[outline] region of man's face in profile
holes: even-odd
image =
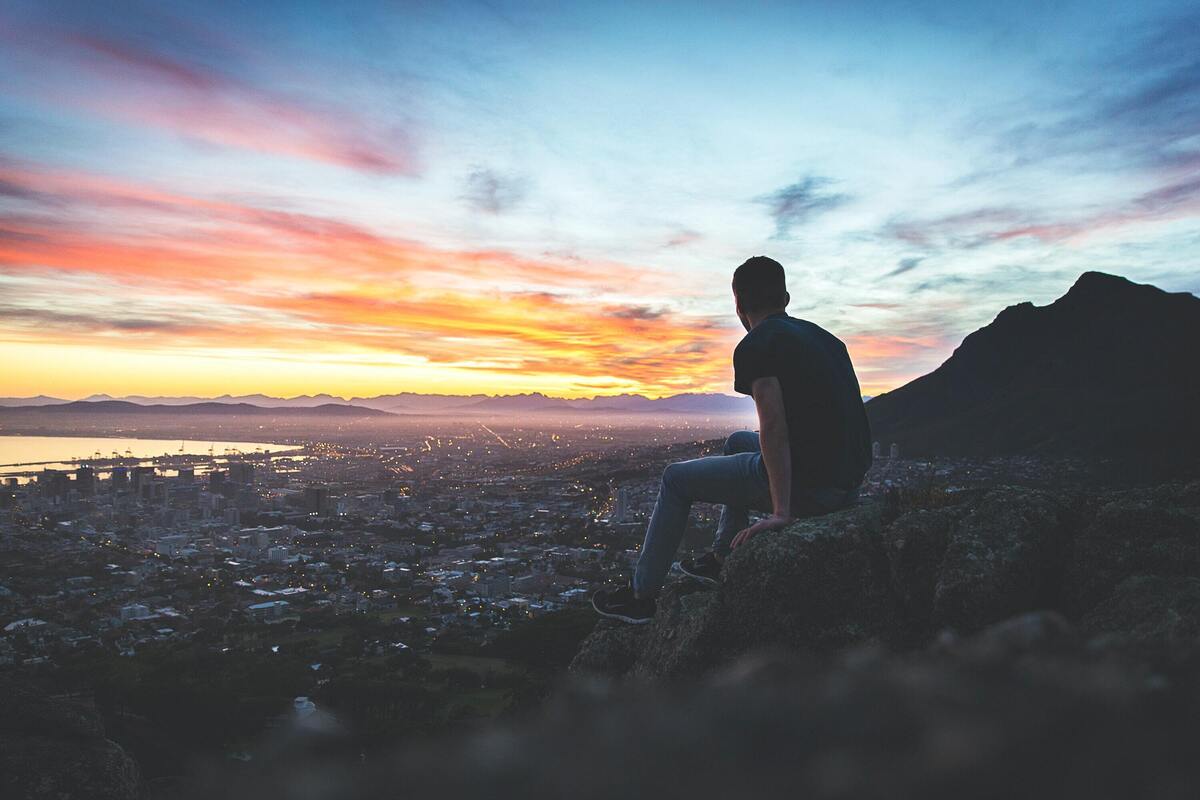
[[[748,333],[751,329],[751,325],[748,318],[741,308],[736,292],[734,293],[735,305],[735,312],[739,320]]]

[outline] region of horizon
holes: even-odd
[[[15,2],[0,12],[0,67],[15,78],[0,90],[0,356],[7,368],[0,396],[320,396],[347,398],[401,393],[501,396],[536,392],[563,399],[732,392],[731,352],[741,334],[728,286],[733,267],[762,252],[784,263],[793,300],[788,312],[824,326],[848,344],[864,395],[878,396],[936,368],[964,338],[1011,304],[1057,299],[1085,271],[1105,271],[1170,291],[1199,292],[1200,83],[1196,77],[1200,13],[1180,2],[982,5],[761,6],[750,16],[733,3],[645,8],[500,4],[366,5],[354,16],[309,4],[126,4],[118,15],[86,3]]]

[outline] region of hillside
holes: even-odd
[[[968,336],[945,363],[930,373],[866,403],[874,440],[898,443],[905,455],[996,455],[1022,453],[1050,455],[1109,456],[1173,468],[1194,457],[1200,446],[1200,372],[1196,368],[1196,347],[1200,339],[1200,299],[1188,293],[1173,294],[1107,274],[1092,272],[1083,274],[1065,296],[1042,308],[1025,302],[1005,309],[988,325]]]

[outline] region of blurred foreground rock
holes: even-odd
[[[521,797],[529,800],[594,799],[659,795],[672,797],[889,798],[1193,798],[1200,781],[1200,655],[1193,646],[1150,658],[1080,636],[1060,614],[1036,613],[1009,619],[962,640],[948,635],[922,651],[896,655],[872,644],[818,658],[774,651],[746,655],[701,680],[623,682],[576,676],[536,718],[492,727],[466,738],[417,747],[360,764],[298,760],[233,781],[210,774],[195,787],[194,797],[332,799]]]
[[[98,713],[90,703],[82,700],[48,697],[29,685],[0,679],[0,797],[25,800],[134,800],[141,797],[143,789],[137,765],[120,746],[106,738]]]

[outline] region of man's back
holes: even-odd
[[[818,325],[780,312],[763,320],[742,339],[734,353],[735,391],[750,395],[753,381],[761,377],[778,377],[783,394],[792,458],[793,486],[800,488],[857,488],[871,463],[870,432],[857,378],[844,343]]]

